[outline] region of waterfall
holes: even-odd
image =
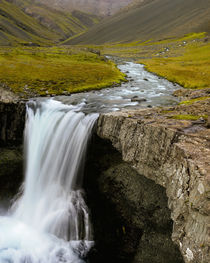
[[[30,101],[27,105],[27,116],[25,128],[25,140],[24,142],[26,162],[25,167],[25,180],[23,184],[18,198],[14,203],[8,215],[0,217],[0,263],[63,263],[84,262],[80,259],[85,256],[88,251],[93,244],[93,239],[88,209],[84,200],[84,193],[82,189],[83,174],[85,157],[87,146],[94,124],[98,117],[98,114],[89,114],[85,115],[81,110],[83,103],[76,105],[65,105],[60,102],[51,99],[42,101]]]

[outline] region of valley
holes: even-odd
[[[210,0],[122,0],[0,0],[0,263],[23,263],[147,263],[206,263],[210,261],[209,247],[210,139]]]

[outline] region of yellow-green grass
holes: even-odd
[[[94,89],[98,89],[113,85],[113,83],[119,83],[125,79],[125,75],[118,70],[114,63],[105,60],[104,58],[92,53],[77,48],[54,47],[50,48],[0,48],[0,82],[5,84],[12,89],[13,92],[23,95],[27,95],[31,92],[38,95],[71,93]]]
[[[179,120],[188,120],[195,121],[201,118],[206,119],[209,117],[206,115],[194,115],[184,114],[182,115],[174,115],[169,117],[169,118]]]
[[[187,34],[182,37],[177,38],[173,37],[174,38],[169,38],[157,41],[158,42],[148,41],[148,45],[165,44],[176,42],[188,41],[196,39],[201,39],[205,37],[206,36],[206,32],[194,33],[195,32]]]
[[[151,39],[146,41],[139,40],[128,43],[120,43],[118,42],[101,45],[85,45],[87,47],[100,50],[102,54],[106,54],[116,56],[129,58],[136,59],[159,57],[171,56],[175,56],[182,55],[186,48],[186,44],[189,45],[195,42],[193,41],[202,42],[206,35],[205,31],[200,33],[192,33],[185,35],[182,37],[176,37],[164,39],[157,41]],[[170,48],[169,52],[164,52],[166,48]],[[76,36],[72,37],[75,38]]]
[[[161,58],[154,58],[146,60],[140,60],[140,62],[145,64],[147,70],[154,72],[159,75],[179,84],[186,88],[199,89],[206,88],[210,88],[210,44],[193,43],[186,47],[184,51],[185,51],[183,55],[175,57]]]
[[[205,96],[207,97],[201,97],[188,100],[184,101],[182,101],[178,104],[181,105],[190,105],[196,102],[197,102],[205,100],[210,99],[210,96]]]

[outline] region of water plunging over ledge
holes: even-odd
[[[92,230],[89,218],[88,208],[85,203],[81,184],[82,180],[84,161],[88,140],[91,134],[92,128],[99,114],[92,114],[86,115],[81,112],[74,112],[80,110],[80,106],[69,106],[53,100],[49,100],[42,102],[29,102],[27,106],[27,118],[25,132],[26,176],[22,191],[22,195],[14,204],[7,217],[0,217],[0,263],[10,262],[19,263],[38,263],[83,262],[79,259],[84,257],[93,244]]]
[[[7,214],[0,217],[0,263],[59,263],[63,262],[74,263],[82,262],[88,251],[93,245],[93,238],[88,209],[85,203],[82,185],[84,162],[87,144],[99,112],[115,111],[125,107],[154,106],[176,103],[171,94],[175,88],[172,83],[146,72],[141,65],[130,62],[118,67],[124,72],[128,71],[128,77],[134,80],[119,87],[112,89],[75,94],[69,97],[58,97],[54,99],[38,99],[30,101],[27,106],[27,117],[25,129],[25,147],[26,165],[25,180],[19,196]],[[132,101],[133,97],[140,94],[146,99],[140,105],[138,101]]]

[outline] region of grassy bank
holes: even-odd
[[[210,88],[210,44],[201,44],[195,43],[186,47],[182,55],[171,57],[167,57],[139,60],[146,65],[146,69],[159,75],[171,81],[178,83],[185,88],[198,89],[206,88]]]
[[[2,83],[9,87],[12,91],[23,97],[29,95],[37,95],[64,94],[102,88],[118,83],[124,79],[124,74],[121,73],[112,62],[106,61],[103,57],[80,48],[53,47],[49,48],[0,48],[0,83]]]
[[[186,88],[197,89],[210,88],[210,43],[208,38],[204,32],[199,33],[191,33],[179,38],[170,38],[157,41],[150,40],[142,42],[143,41],[137,41],[130,43],[116,43],[94,46],[88,46],[100,50],[102,54],[106,54],[134,60],[145,65],[147,70],[157,74],[171,81],[176,82]]]

